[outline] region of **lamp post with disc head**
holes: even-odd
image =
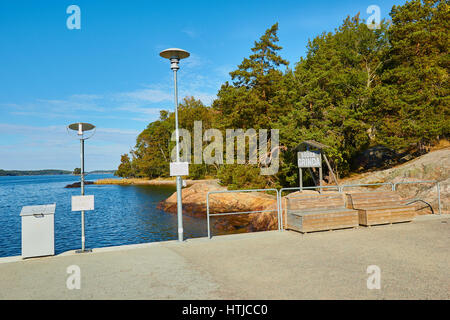
[[[76,123],[70,124],[67,128],[77,133],[77,137],[80,141],[80,152],[81,168],[80,179],[81,195],[84,196],[84,141],[90,138],[94,135],[95,131],[87,135],[86,132],[93,130],[95,127],[94,125],[87,123],[83,123],[79,122],[81,123]],[[84,210],[82,210],[81,213],[82,242],[81,250],[75,251],[78,253],[86,252],[90,252],[90,249],[85,249],[85,241],[84,218]]]
[[[190,56],[190,53],[184,50],[175,48],[170,48],[160,52],[160,56],[164,58],[169,59],[171,64],[171,68],[174,74],[174,91],[175,111],[176,145],[176,162],[180,164],[180,150],[179,143],[178,120],[178,101],[177,78],[177,72],[179,69],[179,61]],[[178,229],[178,240],[183,242],[183,230],[182,207],[182,179],[180,174],[176,174],[177,192],[177,207]]]

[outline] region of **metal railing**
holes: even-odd
[[[443,214],[442,213],[441,206],[440,187],[440,182],[435,180],[424,180],[420,181],[414,181],[398,182],[393,184],[393,188],[392,189],[393,191],[397,191],[397,187],[398,185],[407,184],[429,184],[431,183],[436,184],[437,195],[438,197],[438,207],[439,215]]]
[[[244,190],[234,190],[212,191],[208,192],[206,197],[207,215],[207,224],[208,238],[211,238],[210,217],[230,215],[246,214],[255,213],[273,212],[277,212],[278,230],[281,230],[281,225],[279,207],[279,198],[277,189],[246,189]],[[210,213],[209,198],[211,194],[228,193],[232,193],[255,192],[269,192],[271,191],[276,193],[276,209],[272,210],[257,210],[251,211],[229,212],[223,212],[212,214]]]
[[[211,238],[210,221],[210,216],[220,216],[242,214],[270,212],[277,212],[278,226],[278,231],[283,231],[285,228],[283,220],[283,206],[282,202],[283,192],[296,190],[300,191],[307,190],[314,190],[318,189],[322,192],[322,189],[336,189],[339,193],[343,193],[345,188],[362,187],[367,187],[389,185],[391,186],[391,191],[397,191],[397,186],[403,184],[418,184],[435,183],[437,189],[439,215],[442,215],[441,205],[440,182],[433,180],[425,180],[421,181],[414,181],[391,183],[393,182],[358,184],[335,185],[327,186],[295,187],[282,188],[278,190],[274,188],[268,189],[255,189],[235,190],[213,191],[208,192],[206,201],[207,209],[207,218],[208,238]],[[209,204],[209,197],[211,194],[226,193],[258,192],[270,192],[268,191],[276,192],[276,201],[277,205],[275,210],[261,210],[237,212],[230,212],[211,214]],[[409,199],[413,202],[421,201],[427,203],[431,208],[433,214],[434,212],[430,204],[422,199]]]

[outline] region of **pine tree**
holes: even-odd
[[[383,73],[384,86],[390,90],[389,98],[385,101],[391,114],[384,129],[385,143],[398,147],[406,147],[412,143],[421,146],[428,144],[444,136],[448,136],[450,125],[449,115],[450,95],[448,73],[450,65],[450,58],[448,52],[449,45],[450,15],[450,8],[448,1],[430,0],[413,0],[402,6],[394,6],[391,11],[392,25],[389,29],[389,37],[391,48],[386,58],[388,62]]]
[[[369,132],[380,120],[380,116],[374,108],[373,99],[381,82],[380,73],[382,62],[382,58],[387,46],[386,33],[387,24],[382,22],[379,29],[375,31],[369,29],[363,20],[357,14],[354,18],[347,17],[341,26],[333,32],[323,33],[309,42],[307,56],[298,62],[294,71],[286,74],[286,81],[290,83],[289,104],[295,106],[291,111],[280,116],[281,142],[287,145],[289,151],[302,141],[312,139],[331,146],[328,151],[329,156],[344,175],[350,168],[351,160],[357,153],[363,150],[372,143]],[[284,168],[287,182],[296,183],[295,155],[285,155],[288,169]]]
[[[213,106],[220,114],[224,120],[221,124],[221,128],[252,128],[257,129],[262,128],[269,129],[276,120],[280,107],[276,100],[280,90],[283,79],[283,72],[278,68],[289,64],[277,53],[283,48],[276,44],[279,40],[277,35],[278,27],[278,22],[269,28],[265,33],[254,45],[252,49],[253,54],[248,58],[244,58],[237,70],[231,72],[232,84],[226,82],[221,88],[218,93],[218,99],[214,101]]]

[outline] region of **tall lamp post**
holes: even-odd
[[[170,48],[160,52],[160,56],[164,58],[169,59],[171,64],[171,68],[174,74],[174,87],[175,109],[175,117],[176,139],[176,160],[178,164],[180,161],[179,135],[178,128],[178,103],[177,80],[177,72],[179,69],[179,61],[190,56],[190,53],[184,50],[175,48]],[[182,207],[182,180],[181,175],[176,175],[177,191],[177,206],[178,228],[178,240],[183,242],[183,230]]]
[[[85,135],[85,132],[93,130],[95,127],[94,125],[87,123],[73,123],[68,126],[68,129],[75,131],[77,134],[77,136],[80,140],[80,152],[81,168],[80,177],[81,181],[80,185],[81,189],[81,195],[84,196],[84,141],[89,138],[93,136],[94,132],[88,136]],[[75,252],[79,253],[88,252],[92,251],[89,249],[85,249],[85,240],[84,219],[84,210],[82,210],[81,213],[82,243],[82,249]]]

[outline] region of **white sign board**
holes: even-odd
[[[298,167],[300,168],[317,167],[321,167],[321,155],[319,151],[306,151],[302,152],[298,152]]]
[[[72,196],[72,211],[85,211],[94,210],[94,195],[87,195],[83,196]]]
[[[189,175],[189,166],[188,162],[173,162],[171,163],[170,164],[170,176],[185,176]]]

